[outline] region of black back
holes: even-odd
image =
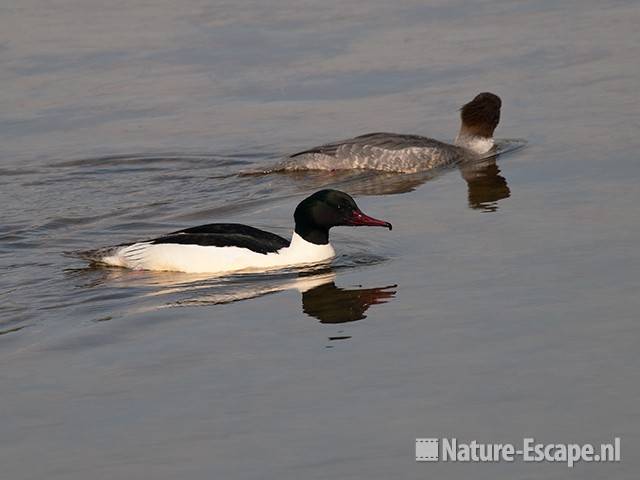
[[[241,248],[245,248],[258,253],[265,254],[277,251],[290,245],[289,241],[275,234],[252,227],[240,224],[217,223],[204,225],[177,231],[149,241],[153,244],[185,244],[220,247],[234,246]]]

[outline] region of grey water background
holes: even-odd
[[[640,9],[636,1],[312,1],[50,2],[24,0],[0,5],[0,263],[0,462],[3,479],[224,478],[367,478],[637,478],[640,441],[639,296],[640,279],[639,140]],[[341,228],[331,234],[339,256],[330,269],[222,278],[90,268],[62,252],[152,236],[186,226],[218,221],[239,221],[289,235],[294,205],[308,193],[328,184],[352,192],[365,212],[392,222],[395,230]],[[457,107],[487,89],[504,99],[498,138],[526,137],[530,146],[483,165],[442,172],[434,177],[323,174],[236,176],[299,149],[369,131],[395,131],[451,139],[458,129]],[[526,435],[544,442],[606,442],[621,436],[623,462],[616,464],[472,464],[415,463],[413,456],[416,436],[517,443]]]

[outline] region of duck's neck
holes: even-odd
[[[493,148],[494,144],[494,139],[491,137],[484,137],[467,133],[461,131],[456,138],[454,142],[455,145],[466,149],[480,155],[485,154]]]
[[[297,222],[295,226],[295,233],[299,235],[301,238],[310,243],[318,245],[327,245],[329,242],[329,238],[328,240],[329,233],[328,229],[304,223]]]

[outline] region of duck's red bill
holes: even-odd
[[[349,220],[348,225],[353,226],[376,226],[385,227],[392,231],[392,225],[388,222],[376,219],[365,214],[357,210],[353,212],[352,216]]]

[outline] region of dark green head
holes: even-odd
[[[317,192],[303,200],[297,207],[294,214],[296,233],[309,242],[317,244],[328,244],[328,229],[337,226],[380,226],[392,229],[392,224],[365,215],[359,208],[351,196],[343,192],[337,190],[326,189]]]

